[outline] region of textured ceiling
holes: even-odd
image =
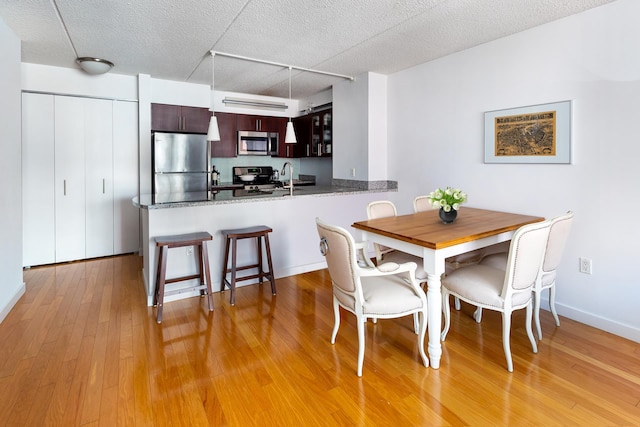
[[[76,68],[75,57],[89,56],[107,59],[115,63],[112,73],[129,75],[148,74],[155,78],[206,84],[211,84],[211,50],[353,76],[369,71],[388,74],[608,3],[613,0],[81,0],[0,0],[0,16],[22,41],[22,62]],[[288,97],[288,69],[223,57],[215,56],[215,88],[220,90],[283,97]],[[339,78],[292,70],[292,97],[302,98],[318,92],[337,82]]]

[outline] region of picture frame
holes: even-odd
[[[524,163],[571,164],[571,137],[572,101],[565,101],[485,112],[484,163]]]

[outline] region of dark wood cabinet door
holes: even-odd
[[[242,114],[236,114],[236,125],[238,131],[260,131],[259,126],[260,124],[258,116]]]
[[[181,119],[180,112],[181,107],[177,105],[161,104],[151,104],[151,129],[157,131],[175,132],[180,130]]]
[[[154,131],[177,132],[206,133],[208,130],[208,126],[211,113],[208,108],[196,107],[190,107],[167,104],[151,104],[151,126]]]
[[[236,123],[236,114],[228,113],[215,113],[218,123],[221,141],[217,141],[211,142],[211,158],[232,157],[236,157],[237,138]]]
[[[194,107],[185,107],[181,107],[182,125],[182,131],[196,133],[207,133],[210,119],[212,113],[208,108]]]

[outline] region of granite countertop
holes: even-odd
[[[144,194],[132,200],[134,206],[145,209],[159,209],[219,204],[240,203],[248,203],[257,201],[278,200],[291,197],[288,189],[278,188],[272,191],[264,191],[250,192],[240,189],[218,189],[214,187],[213,191],[178,193],[152,194]],[[304,186],[294,186],[293,197],[322,196],[334,195],[359,194],[368,192],[397,191],[397,185],[372,188],[362,188],[336,185],[328,186],[302,185]]]

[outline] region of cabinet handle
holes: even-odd
[[[289,157],[289,150],[290,146],[288,144],[286,147],[286,157]]]
[[[306,147],[306,155],[308,158],[310,154],[309,152],[310,148],[308,144]]]
[[[102,184],[103,189],[103,193],[104,195],[106,191],[105,190],[105,180],[103,177]]]
[[[257,131],[261,131],[261,119],[257,119],[256,122],[256,129]]]
[[[67,179],[63,180],[63,195],[66,196],[66,180]]]

